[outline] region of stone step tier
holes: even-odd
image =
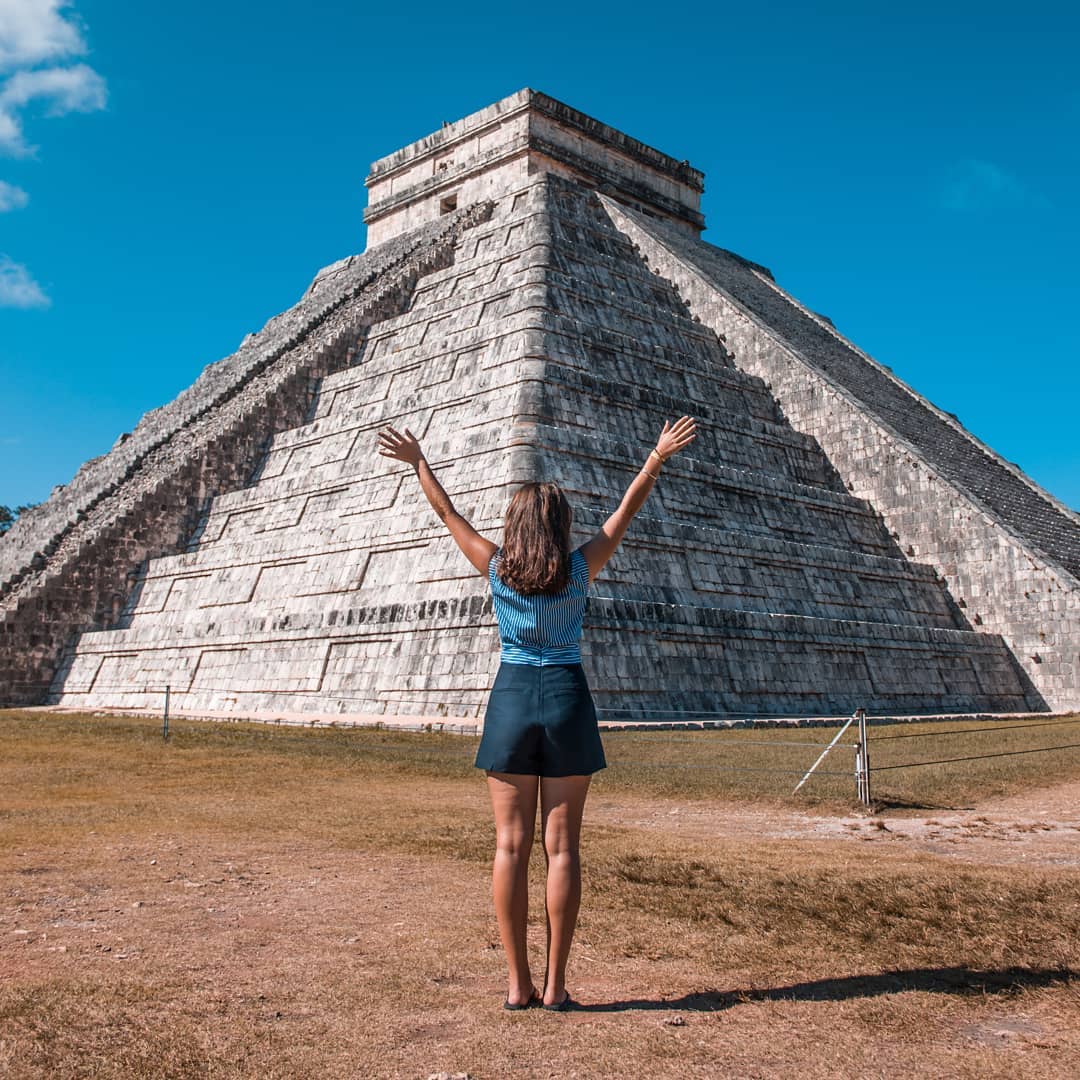
[[[306,547],[290,548],[280,558],[251,557],[234,547],[152,560],[132,595],[120,627],[84,635],[82,641],[157,643],[255,633],[284,617],[314,627],[340,619],[357,600],[390,592],[408,599],[451,600],[475,575],[447,534],[431,525],[429,513],[421,512],[398,522],[401,527],[373,545],[371,536],[346,544],[305,536]],[[593,590],[640,601],[656,599],[669,603],[966,629],[960,615],[931,569],[904,560],[855,553],[843,548],[793,543],[743,532],[709,529],[644,513]],[[575,543],[584,541],[600,527],[610,508],[578,507]],[[425,571],[410,590],[401,590],[395,582],[422,557]],[[476,520],[477,529],[496,538],[500,522]]]
[[[583,657],[597,704],[609,718],[666,715],[685,710],[701,715],[836,714],[862,708],[915,714],[944,707],[959,712],[1024,708],[1007,651],[998,638],[976,632],[651,603],[595,596],[589,601]],[[234,637],[147,650],[118,650],[88,634],[64,671],[63,689],[51,703],[83,706],[148,707],[169,687],[176,708],[381,713],[474,716],[482,709],[497,658],[489,646],[495,631],[489,595],[478,590],[451,600],[357,608],[335,626],[296,626],[281,620],[261,636],[249,631]]]

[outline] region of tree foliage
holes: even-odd
[[[25,504],[16,507],[13,509],[5,505],[0,505],[0,536],[5,535],[9,529],[13,526],[20,515],[39,504]]]

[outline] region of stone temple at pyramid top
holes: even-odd
[[[373,162],[368,178],[369,204],[365,212],[369,248],[469,204],[498,197],[539,173],[555,173],[591,187],[642,213],[659,219],[696,238],[705,226],[699,205],[705,178],[700,171],[657,150],[542,93],[526,88]]]

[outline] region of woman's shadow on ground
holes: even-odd
[[[907,991],[922,991],[947,994],[1006,994],[1022,989],[1069,984],[1080,978],[1080,972],[1066,967],[1050,968],[1013,967],[996,970],[976,970],[963,966],[894,970],[871,975],[856,975],[803,982],[779,987],[701,991],[670,999],[633,999],[582,1005],[581,1010],[595,1012],[641,1010],[720,1012],[739,1004],[763,1001],[832,1001],[871,997]]]

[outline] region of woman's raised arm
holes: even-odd
[[[497,545],[480,535],[465,518],[456,512],[448,495],[434,475],[416,439],[406,426],[403,435],[390,426],[378,433],[380,455],[403,461],[413,466],[423,490],[435,512],[443,522],[460,549],[481,575],[487,577],[490,558],[497,549]]]
[[[659,474],[659,470],[666,460],[689,444],[696,436],[696,422],[692,417],[684,416],[671,425],[666,420],[655,449],[651,450],[644,466],[628,487],[618,508],[608,519],[597,534],[581,547],[588,566],[590,582],[595,579],[617,548],[634,516],[645,502]]]

